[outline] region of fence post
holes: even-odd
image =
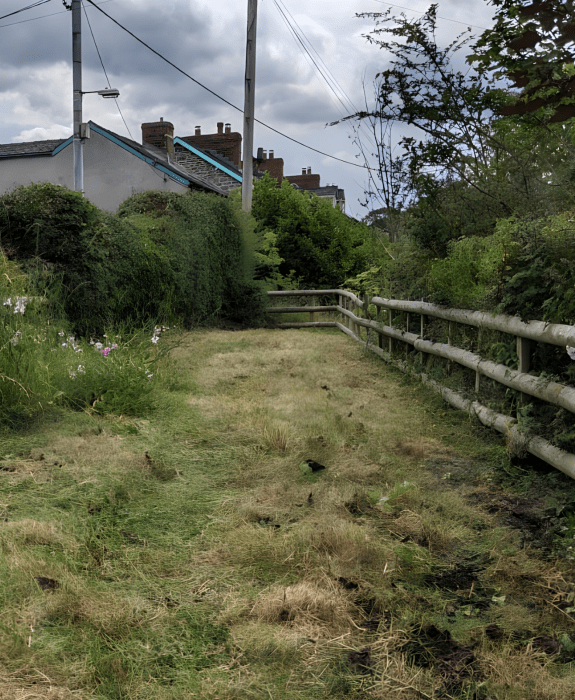
[[[310,318],[310,322],[315,322],[315,312],[311,311],[309,314]],[[316,299],[318,299],[314,296],[311,297],[312,305],[312,306],[316,306]]]
[[[422,313],[420,316],[420,339],[424,341],[424,337],[425,317]],[[422,367],[423,367],[425,359],[425,354],[423,351],[420,353],[421,357],[421,361]]]
[[[516,340],[518,363],[518,372],[527,373],[530,371],[531,359],[531,340],[518,336],[517,335]],[[523,393],[519,393],[519,405],[522,405],[528,401],[528,398]]]
[[[366,320],[370,320],[369,308],[370,298],[369,300],[369,295],[367,293],[363,295],[364,309],[364,316]],[[369,344],[369,335],[370,329],[366,327],[366,345]]]
[[[381,308],[378,304],[376,307],[376,315],[375,319],[378,326],[379,327],[380,327],[382,322],[381,319]],[[383,343],[382,344],[383,335],[379,332],[377,333],[378,341],[378,346],[381,350],[382,349]]]
[[[343,307],[343,299],[342,295],[338,295],[338,304],[340,308]],[[344,322],[344,316],[342,312],[340,310],[339,315],[339,319],[341,324],[345,323]]]
[[[388,311],[389,323],[389,327],[392,328],[393,326],[393,313],[391,307]],[[393,340],[391,336],[389,338],[389,354],[392,355],[393,349]]]

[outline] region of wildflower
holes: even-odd
[[[90,345],[94,345],[95,343],[93,339],[90,339],[89,343]]]
[[[12,338],[10,342],[11,342],[13,346],[16,346],[22,334],[21,335],[21,331],[17,330],[13,338]]]
[[[159,339],[159,336],[154,335],[151,339],[151,341],[153,344],[157,344]]]
[[[72,371],[70,371],[70,377],[73,379],[75,379],[77,375],[76,376],[76,372]]]
[[[85,373],[85,368],[84,366],[80,364],[78,367],[77,371],[81,373]]]
[[[572,360],[575,360],[575,347],[566,346],[566,349],[567,353]]]
[[[64,342],[60,345],[64,348],[67,347],[68,344],[65,342]]]
[[[95,342],[95,347],[97,350],[101,350],[103,348],[103,344],[99,342],[97,342],[96,344]]]
[[[113,350],[118,348],[118,345],[114,343],[111,345],[111,349]]]
[[[153,373],[148,373],[147,376],[148,379],[152,379],[154,375]]]
[[[30,298],[23,296],[17,296],[14,301],[10,298],[9,298],[3,302],[3,305],[11,309],[14,305],[14,314],[20,313],[24,314],[27,304],[30,300]]]
[[[59,333],[58,331],[58,335],[61,337],[63,337],[65,335],[64,331],[60,331]]]
[[[110,347],[105,347],[107,348],[100,349],[99,351],[102,355],[106,356],[110,353],[111,349]]]

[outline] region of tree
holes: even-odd
[[[496,78],[506,78],[522,91],[514,102],[503,107],[501,113],[506,116],[536,113],[538,117],[548,123],[562,122],[575,116],[575,67],[573,63],[573,52],[575,45],[575,8],[573,0],[534,0],[530,3],[522,0],[492,0],[493,4],[499,8],[495,16],[496,22],[493,29],[485,31],[475,46],[476,53],[468,57],[468,61],[476,64],[481,72],[494,72]]]
[[[569,131],[533,120],[499,116],[504,107],[515,99],[482,69],[458,70],[456,65],[463,62],[459,53],[468,46],[473,38],[468,30],[457,37],[445,48],[439,48],[436,39],[436,21],[437,5],[433,4],[421,18],[412,21],[403,14],[395,17],[390,11],[357,15],[374,19],[376,28],[365,37],[368,41],[391,56],[388,67],[375,76],[373,105],[346,118],[366,121],[380,129],[375,156],[379,164],[377,189],[389,212],[397,208],[397,202],[404,211],[424,197],[432,206],[445,200],[445,193],[458,198],[464,210],[466,200],[479,203],[481,214],[491,227],[498,218],[508,216],[515,211],[542,213],[554,207],[558,196],[569,196],[563,185],[564,162],[575,155]],[[391,128],[399,124],[408,133],[399,140],[401,155],[394,155],[389,136]],[[550,145],[545,149],[528,147],[534,143]]]

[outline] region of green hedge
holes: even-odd
[[[101,333],[105,328],[119,325],[140,326],[150,322],[179,320],[187,326],[213,321],[221,317],[244,323],[258,324],[263,318],[264,300],[262,292],[251,280],[246,257],[250,252],[242,240],[246,227],[232,203],[220,197],[201,193],[178,194],[152,191],[135,195],[122,204],[117,215],[104,214],[80,195],[63,187],[45,183],[22,187],[0,197],[0,244],[10,259],[18,260],[36,284],[70,320],[76,332],[85,335]]]

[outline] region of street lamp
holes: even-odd
[[[82,92],[82,67],[81,44],[81,0],[72,0],[71,4],[72,16],[73,72],[73,151],[74,173],[74,191],[83,192],[83,139],[89,136],[87,125],[82,123],[82,94],[96,93],[105,98],[116,98],[120,94],[118,90],[110,88],[94,91]]]

